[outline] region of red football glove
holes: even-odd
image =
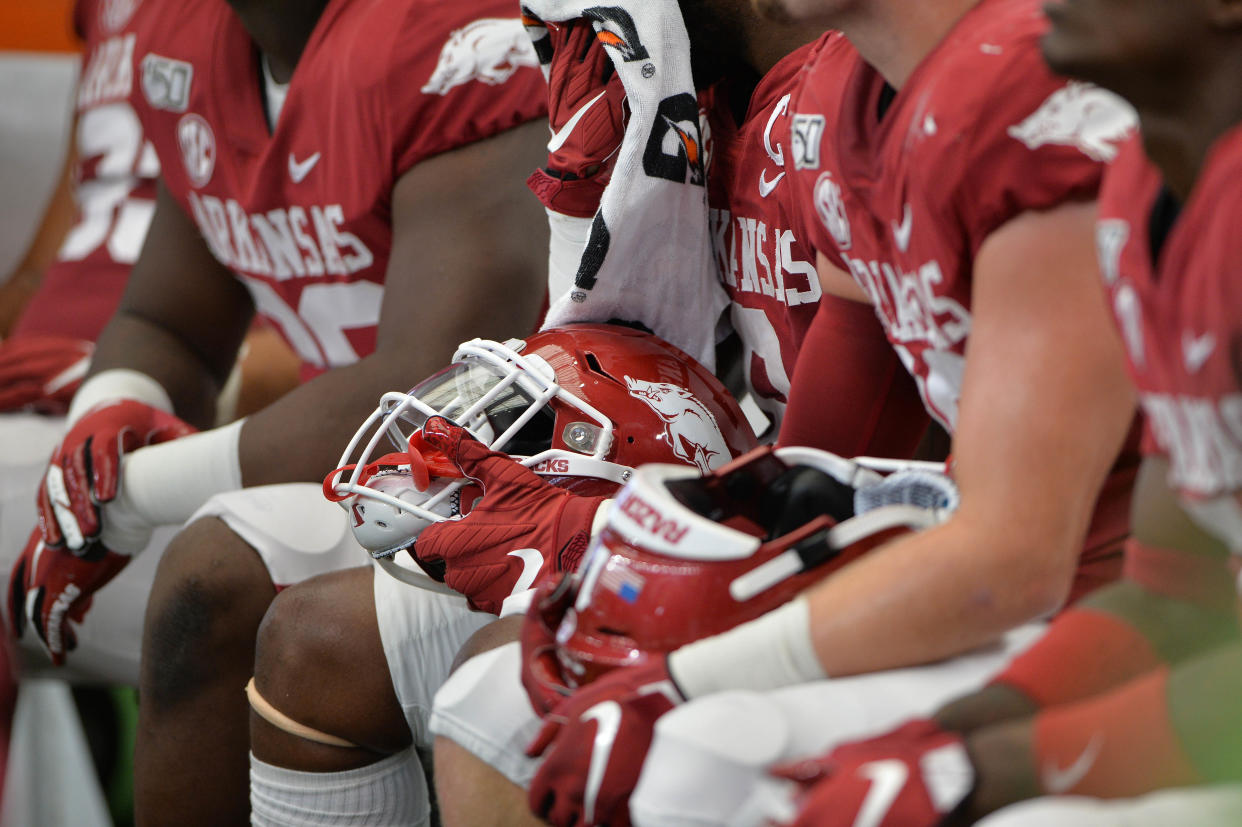
[[[484,491],[467,516],[430,525],[420,533],[411,553],[429,573],[443,573],[442,582],[464,595],[473,608],[498,614],[505,597],[535,585],[539,575],[575,569],[588,544],[593,518],[604,497],[583,497],[552,486],[506,454],[492,450],[475,440],[466,430],[440,417],[431,417],[423,427],[423,440],[455,463],[464,477],[474,480]]]
[[[122,400],[97,405],[72,427],[54,451],[38,495],[39,519],[46,545],[67,548],[84,559],[91,556],[90,547],[97,543],[101,528],[100,507],[117,497],[121,456],[145,446],[164,442],[194,433],[196,428],[172,415],[135,400]]]
[[[599,824],[621,827],[630,826],[629,797],[637,782],[658,718],[684,700],[669,673],[664,658],[647,665],[615,670],[577,691],[545,718],[543,727],[526,752],[531,756],[545,756],[531,784],[528,801],[533,813],[555,827],[574,827]]]
[[[64,664],[66,653],[76,647],[76,638],[70,622],[81,623],[92,602],[91,595],[114,577],[129,562],[130,556],[114,553],[95,543],[88,554],[77,556],[67,551],[46,546],[39,530],[35,528],[11,572],[8,612],[10,630],[15,638],[20,639],[28,622],[48,650],[54,665]]]
[[[805,789],[793,827],[847,827],[864,823],[871,827],[933,827],[941,824],[973,791],[976,774],[960,734],[944,731],[932,720],[915,720],[885,735],[838,747],[823,757],[774,768],[773,774],[800,783]]]
[[[91,342],[74,338],[48,335],[23,335],[0,343],[0,412],[26,409],[47,414],[64,414],[88,369],[94,346]]]
[[[522,682],[533,708],[542,717],[562,703],[573,692],[563,679],[556,655],[556,631],[567,610],[573,605],[578,593],[577,579],[571,574],[566,572],[558,579],[547,579],[540,585],[528,609],[521,632],[522,667],[521,674]]]
[[[589,219],[596,212],[624,133],[624,88],[589,19],[578,19],[556,24],[545,24],[525,11],[523,18],[541,61],[549,85],[549,122],[552,130],[547,168],[535,171],[528,180],[528,185],[546,206],[557,213]]]

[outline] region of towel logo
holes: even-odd
[[[687,92],[663,99],[659,104],[643,157],[643,170],[650,177],[701,186],[705,181],[703,147],[699,124],[699,108],[696,98]]]
[[[600,6],[583,9],[582,16],[594,21],[598,40],[606,46],[615,50],[624,62],[635,62],[649,59],[649,53],[639,38],[636,24],[630,14],[622,8],[613,6]],[[644,77],[650,76],[644,73]]]

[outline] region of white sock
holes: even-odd
[[[420,761],[412,747],[371,765],[347,771],[331,773],[315,773],[287,769],[268,764],[250,754],[251,824],[255,827],[284,827],[288,825],[343,825],[347,827],[380,827],[384,825],[408,825],[422,827],[430,822],[430,798]]]

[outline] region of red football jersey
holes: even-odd
[[[1237,183],[1242,172],[1242,129],[1236,129],[1218,141],[1205,164],[1189,202],[1180,208],[1165,189],[1160,171],[1146,159],[1140,138],[1130,139],[1106,177],[1101,194],[1098,239],[1102,275],[1156,448],[1170,459],[1170,484],[1179,492],[1190,511],[1235,548],[1242,548],[1242,515],[1235,497],[1242,489],[1242,282],[1236,275],[1242,255],[1242,237],[1237,228],[1242,202]]]
[[[798,347],[815,314],[822,291],[815,270],[815,252],[795,237],[783,198],[786,190],[785,148],[779,140],[780,124],[788,115],[789,100],[799,72],[810,51],[809,45],[790,54],[764,75],[750,96],[749,109],[740,125],[734,120],[728,87],[721,85],[704,96],[711,233],[717,273],[732,299],[731,320],[745,348],[744,365],[747,384],[768,416],[778,424],[787,399]]]
[[[77,159],[74,192],[77,210],[76,222],[67,234],[55,262],[47,269],[38,292],[30,299],[13,333],[50,334],[95,340],[118,305],[130,269],[140,252],[154,208],[155,183],[159,173],[159,162],[128,99],[136,84],[134,57],[135,35],[125,27],[139,0],[80,0],[75,9],[75,25],[84,42],[84,64],[77,88],[75,144]]]
[[[145,0],[135,18],[141,89],[133,98],[162,163],[165,185],[199,227],[212,253],[247,285],[259,312],[280,330],[308,368],[320,369],[349,364],[373,351],[391,242],[391,193],[398,179],[418,162],[542,116],[546,110],[546,89],[528,38],[509,0],[445,3],[434,0],[329,0],[300,58],[275,125],[269,130],[261,86],[259,53],[234,13],[222,0]]]
[[[1058,79],[1044,65],[1037,42],[1046,27],[1038,0],[983,0],[963,17],[896,93],[842,35],[824,36],[792,101],[790,125],[796,232],[852,276],[869,295],[891,341],[917,383],[928,411],[952,433],[956,423],[971,318],[971,287],[975,253],[992,232],[1020,214],[1096,197],[1104,167],[1133,125],[1133,112],[1118,99],[1092,86]],[[1102,497],[1088,548],[1107,546],[1111,560],[1128,522],[1128,484],[1132,459],[1120,485],[1110,485]]]

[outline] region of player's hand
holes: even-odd
[[[529,804],[533,813],[556,827],[603,824],[620,827],[630,824],[629,797],[635,787],[659,717],[685,700],[669,674],[664,657],[642,666],[615,670],[577,691],[545,718],[544,725],[526,752],[531,756],[545,756],[529,789]]]
[[[92,595],[116,575],[129,562],[130,556],[113,553],[96,543],[87,554],[78,557],[67,550],[47,547],[39,530],[35,528],[11,572],[8,611],[9,628],[15,638],[21,639],[27,625],[31,627],[47,649],[54,665],[64,664],[66,654],[76,646],[76,637],[71,623],[81,623],[92,602]]]
[[[590,21],[582,18],[555,24],[545,24],[524,10],[523,19],[532,38],[548,81],[549,93],[549,121],[552,132],[547,167],[536,171],[527,182],[548,209],[570,216],[588,218],[594,216],[624,134],[624,88]]]
[[[846,827],[860,823],[865,810],[870,816],[866,823],[878,827],[932,827],[942,824],[969,795],[975,785],[975,771],[960,735],[944,730],[931,720],[916,720],[884,735],[835,748],[824,757],[776,767],[773,774],[797,782],[803,789],[798,814],[790,827]]]
[[[564,681],[556,655],[556,631],[564,615],[573,604],[578,594],[577,579],[569,572],[559,578],[545,580],[538,588],[528,609],[521,632],[522,667],[521,678],[532,707],[542,718],[572,694],[572,690]]]
[[[431,417],[423,427],[423,441],[449,458],[464,476],[476,482],[484,493],[466,516],[428,526],[419,535],[411,554],[433,576],[441,572],[443,582],[466,597],[473,608],[497,614],[506,596],[533,587],[540,575],[575,569],[588,544],[593,517],[605,498],[577,496],[549,484],[506,454],[489,449],[462,428],[440,417]]]
[[[24,409],[46,414],[60,415],[67,411],[70,403],[88,369],[94,346],[91,342],[63,336],[31,334],[5,340],[0,345],[0,413]]]
[[[160,443],[194,433],[196,428],[172,415],[133,399],[100,404],[92,409],[72,427],[54,451],[38,495],[38,513],[44,539],[49,547],[64,547],[82,559],[102,556],[96,549],[101,531],[100,508],[117,497],[122,456],[144,446]],[[130,554],[139,548],[123,549]]]

